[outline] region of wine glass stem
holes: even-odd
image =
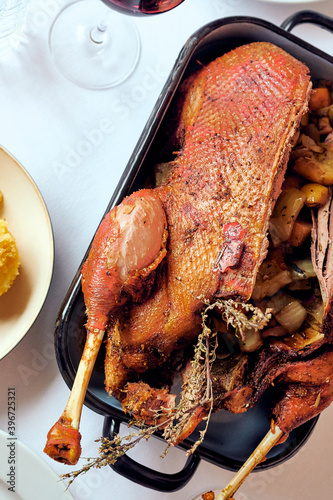
[[[109,26],[111,17],[113,12],[108,9],[100,23],[92,28],[90,32],[90,37],[93,42],[97,44],[100,44],[104,42],[107,35],[107,30]]]

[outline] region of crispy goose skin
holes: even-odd
[[[279,379],[280,384],[277,401],[272,411],[272,415],[276,423],[283,432],[287,435],[295,428],[306,422],[320,413],[329,406],[333,399],[333,351],[330,345],[327,350],[323,352],[313,359],[302,361],[298,363],[294,363]]]
[[[152,191],[141,190],[124,199],[121,204],[113,209],[105,216],[98,229],[90,250],[89,255],[82,268],[82,287],[88,320],[86,325],[88,330],[99,329],[105,329],[112,315],[131,297],[135,300],[140,300],[146,292],[146,288],[150,286],[153,273],[165,256],[166,224],[165,215],[159,199]]]
[[[232,297],[246,302],[250,298],[258,269],[267,251],[267,227],[272,208],[279,194],[294,133],[307,106],[311,86],[307,68],[281,49],[268,43],[254,43],[240,47],[208,64],[193,77],[186,96],[178,136],[182,137],[182,147],[175,160],[171,174],[162,186],[153,190],[161,201],[166,214],[169,236],[166,263],[157,275],[156,285],[148,299],[125,310],[118,318],[116,331],[109,330],[106,363],[106,389],[115,394],[127,377],[163,363],[172,351],[185,345],[196,337],[201,327],[202,298],[211,301],[218,297]]]
[[[160,424],[169,417],[169,413],[174,408],[176,396],[169,393],[168,388],[155,389],[146,383],[140,381],[138,382],[128,384],[128,388],[124,404],[127,410],[136,415],[148,425],[154,425],[158,422]]]

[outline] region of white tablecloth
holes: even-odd
[[[61,414],[70,393],[58,370],[53,350],[53,335],[56,316],[67,290],[167,77],[182,46],[194,31],[211,20],[234,15],[248,15],[262,18],[278,25],[291,14],[301,9],[312,9],[333,16],[333,5],[331,0],[308,3],[279,3],[250,0],[187,0],[175,10],[160,16],[134,19],[142,40],[142,55],[135,73],[120,86],[104,91],[85,90],[66,80],[57,70],[49,53],[48,36],[51,23],[64,2],[60,0],[33,0],[29,9],[26,35],[10,57],[0,61],[0,143],[18,159],[32,176],[41,191],[49,211],[55,238],[55,266],[49,294],[37,320],[20,344],[0,362],[0,429],[7,430],[7,387],[16,387],[17,408],[16,417],[17,437],[39,456],[59,475],[70,469],[51,460],[43,452],[47,432]],[[322,414],[310,439],[296,456],[284,464],[264,472],[252,474],[235,497],[240,500],[309,500],[316,497],[331,498],[333,486],[331,463],[333,456],[330,433],[333,410],[332,406]],[[172,493],[161,493],[139,486],[108,469],[94,470],[76,480],[70,488],[73,497],[78,500],[134,498],[138,500],[167,499],[189,499],[202,490],[226,484],[232,476],[230,472],[201,460],[195,475],[182,490]],[[159,458],[164,448],[160,441],[153,438],[130,453],[137,461],[170,474],[182,468],[185,461],[185,452],[173,448],[165,459]],[[84,407],[81,422],[83,456],[96,456],[97,444],[93,441],[100,437],[104,418]],[[333,35],[321,29],[307,25],[296,29],[294,33],[333,55]],[[37,484],[35,500],[45,500],[39,496]]]

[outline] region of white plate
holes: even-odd
[[[4,149],[0,145],[0,189],[3,194],[4,200],[0,208],[0,217],[7,220],[9,230],[15,238],[21,259],[20,272],[10,289],[0,297],[0,359],[10,352],[25,335],[35,320],[45,300],[50,284],[53,270],[54,254],[54,246],[52,229],[47,209],[39,191],[33,180],[24,168]]]
[[[46,463],[19,440],[14,440],[6,433],[0,430],[0,500],[73,500],[72,496],[58,476]],[[8,490],[9,487],[14,487],[14,491]],[[11,471],[10,467],[15,467]],[[12,461],[12,463],[7,462]]]

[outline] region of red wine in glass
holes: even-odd
[[[63,8],[54,21],[50,30],[49,43],[52,56],[57,67],[68,79],[85,88],[94,89],[106,89],[118,85],[131,75],[135,68],[139,59],[140,51],[140,40],[137,29],[130,16],[138,16],[158,14],[169,11],[181,4],[185,0],[77,0]]]
[[[131,15],[148,15],[157,14],[161,13],[166,12],[176,7],[185,0],[103,0],[103,2],[111,8],[120,12],[124,14]]]

